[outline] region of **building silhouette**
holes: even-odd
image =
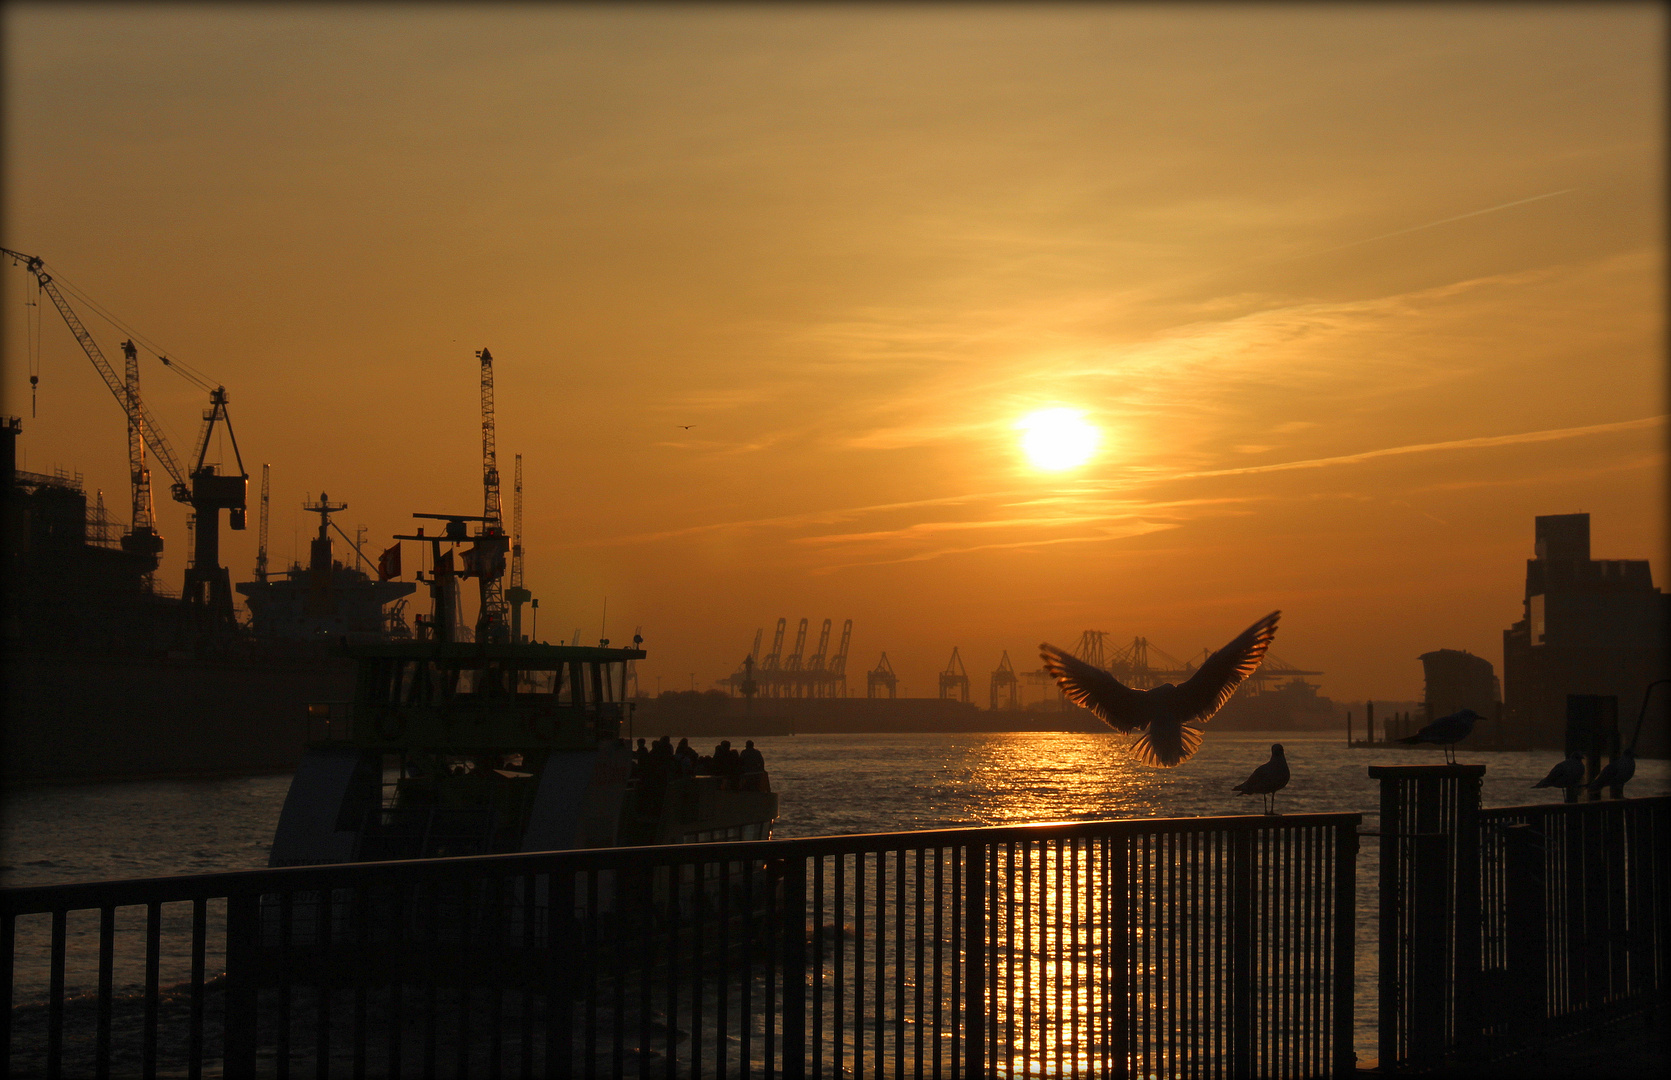
[[[1616,696],[1621,732],[1627,741],[1631,736],[1649,684],[1671,675],[1667,629],[1671,622],[1671,599],[1653,584],[1647,559],[1591,559],[1589,514],[1538,516],[1535,520],[1535,557],[1527,562],[1523,617],[1504,632],[1503,686],[1508,723],[1531,745],[1556,749],[1564,747],[1566,697],[1572,693]],[[1663,706],[1649,711],[1640,749],[1644,755],[1664,755],[1667,744]]]
[[[1482,717],[1494,718],[1501,698],[1499,683],[1492,664],[1487,660],[1464,650],[1442,648],[1422,654],[1419,658],[1423,665],[1425,680],[1424,704],[1428,721],[1450,715],[1467,707]]]

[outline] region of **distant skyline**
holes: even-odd
[[[1596,558],[1646,558],[1666,586],[1665,9],[1651,4],[1434,5],[6,6],[4,246],[29,253],[164,350],[224,383],[251,487],[250,530],[222,534],[234,581],[252,576],[260,464],[273,465],[272,565],[306,557],[307,499],[328,491],[378,551],[419,512],[481,512],[477,349],[493,350],[506,515],[513,454],[525,457],[527,585],[540,600],[540,636],[592,639],[646,637],[641,686],[708,687],[738,665],[761,626],[854,619],[849,686],[886,651],[908,692],[927,696],[956,645],[980,700],[1001,652],[1032,671],[1041,639],[1069,648],[1087,628],[1189,657],[1282,608],[1273,654],[1312,670],[1335,700],[1419,698],[1423,651],[1464,648],[1501,665],[1501,632],[1518,617],[1535,515],[1590,512]],[[50,306],[40,312],[38,416],[30,417],[27,274],[7,264],[1,278],[4,413],[23,417],[26,468],[78,470],[120,520],[129,505],[122,414]],[[204,395],[145,355],[144,392],[178,449],[194,442]],[[153,464],[166,584],[178,589],[187,549],[184,511]],[[127,335],[81,310],[108,357]]]

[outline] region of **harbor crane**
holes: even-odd
[[[958,646],[954,646],[947,668],[939,674],[939,698],[948,700],[955,693],[958,700],[967,703],[970,698],[970,681],[965,667],[960,657]]]
[[[228,509],[231,529],[245,529],[248,474],[244,471],[227,409],[228,397],[225,388],[181,372],[182,376],[208,390],[211,399],[189,471],[182,466],[165,433],[140,398],[136,351],[131,340],[123,344],[128,376],[120,379],[40,258],[0,247],[0,253],[22,263],[52,301],[71,332],[120,405],[129,423],[130,467],[136,517],[132,530],[122,541],[123,549],[155,566],[160,564],[162,542],[150,513],[149,478],[141,446],[136,453],[136,442],[147,445],[172,478],[171,496],[192,508],[193,559],[186,571],[182,602],[187,614],[187,631],[201,647],[223,642],[236,629],[229,573],[219,562],[219,513]],[[231,442],[239,473],[221,475],[216,465],[205,460],[216,423],[222,423]],[[159,357],[165,365],[173,366],[167,357]]]
[[[258,546],[255,573],[257,580],[263,582],[267,581],[270,497],[270,464],[264,462],[262,469],[261,491],[259,503]]]
[[[880,698],[879,689],[886,689],[888,699],[896,698],[897,678],[884,650],[876,667],[867,672],[867,698]]]
[[[491,352],[485,347],[476,354],[480,364],[480,386],[484,504],[481,529],[471,554],[470,567],[478,580],[480,603],[476,633],[476,641],[499,643],[506,642],[510,631],[506,598],[502,582],[509,543],[503,526],[499,475],[496,464],[496,443],[494,409],[494,381]]]
[[[516,454],[514,460],[513,505],[510,574],[510,583],[504,594],[504,598],[510,609],[511,640],[519,644],[524,640],[521,630],[521,607],[532,599],[532,594],[524,586],[523,551],[523,471],[522,454]]]
[[[999,703],[1001,695],[1006,699],[1003,708],[1012,710],[1020,708],[1018,676],[1006,650],[1003,654],[999,667],[992,672],[990,683],[990,699],[989,708],[995,712],[1001,707]]]

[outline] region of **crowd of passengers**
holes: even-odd
[[[770,791],[769,783],[762,754],[749,739],[741,751],[734,749],[728,739],[716,745],[711,755],[699,755],[686,738],[681,738],[676,748],[665,734],[647,746],[645,738],[638,739],[634,755],[633,777],[640,787],[649,786],[660,787],[673,778],[703,775],[720,777],[723,789],[745,791]]]

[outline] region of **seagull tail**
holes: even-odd
[[[1162,768],[1176,767],[1189,759],[1198,749],[1202,741],[1202,733],[1197,729],[1188,725],[1152,725],[1132,742],[1130,750],[1134,757],[1145,764]]]

